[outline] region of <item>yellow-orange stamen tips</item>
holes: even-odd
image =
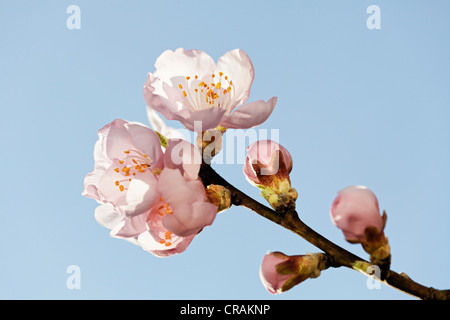
[[[127,155],[123,159],[117,160],[121,166],[114,168],[114,171],[128,178],[120,180],[114,182],[115,186],[122,192],[125,190],[127,190],[128,184],[137,173],[144,173],[150,166],[150,162],[151,160],[149,156],[136,150],[126,150],[122,152]],[[158,168],[151,171],[154,175],[154,171]]]
[[[165,246],[167,246],[167,247],[172,245],[172,243],[171,242],[167,242],[166,241]]]
[[[232,89],[233,82],[222,72],[218,72],[219,80],[216,84],[215,80],[216,75],[211,73],[210,81],[200,81],[198,75],[190,76],[185,76],[186,82],[178,84],[178,87],[182,92],[192,110],[197,111],[207,109],[213,107],[228,109],[232,106],[234,93],[234,89]]]

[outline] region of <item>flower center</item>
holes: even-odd
[[[185,99],[187,100],[193,111],[208,109],[214,107],[229,109],[232,105],[232,98],[234,95],[234,86],[232,81],[220,71],[217,78],[213,73],[207,81],[200,81],[196,74],[194,77],[186,76],[185,87],[181,83],[177,86],[182,92]]]
[[[151,158],[147,155],[136,150],[126,150],[122,152],[126,155],[121,159],[119,161],[120,166],[113,170],[127,178],[115,181],[115,186],[117,186],[121,192],[122,192],[128,188],[123,184],[127,185],[137,174],[146,172],[150,170]],[[151,172],[157,175],[160,171],[156,169]]]
[[[158,209],[158,214],[162,217],[166,215],[171,214],[173,213],[173,209],[171,208],[169,204],[167,204],[161,197],[161,204]],[[163,244],[167,247],[172,245],[172,235],[173,233],[169,231],[168,231],[164,233],[164,238],[160,238],[162,239],[158,242],[161,244]]]

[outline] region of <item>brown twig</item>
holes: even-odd
[[[207,164],[202,164],[201,169],[199,174],[205,186],[212,184],[220,185],[227,188],[231,193],[231,200],[233,205],[246,207],[263,217],[295,233],[326,253],[329,257],[328,262],[329,266],[334,267],[347,267],[356,270],[355,266],[357,263],[361,264],[370,264],[367,261],[355,255],[332,242],[306,225],[298,216],[297,212],[294,209],[287,212],[277,212],[253,199],[232,185],[221,176]],[[450,300],[450,290],[438,290],[431,287],[424,286],[414,281],[407,276],[391,270],[385,270],[383,279],[377,279],[392,287],[421,299],[444,300]],[[370,277],[371,275],[362,270],[358,270]]]

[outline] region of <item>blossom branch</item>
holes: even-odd
[[[358,266],[371,264],[369,262],[348,251],[337,245],[312,229],[303,222],[298,216],[297,212],[293,209],[283,212],[278,212],[260,203],[247,195],[232,185],[221,176],[208,164],[202,164],[200,170],[199,175],[206,187],[211,184],[220,185],[228,189],[231,193],[231,201],[233,205],[246,207],[267,219],[295,233],[323,251],[327,254],[326,267],[347,267],[359,271],[368,276],[372,275]],[[404,292],[425,300],[450,300],[450,290],[440,290],[424,286],[412,280],[404,273],[400,274],[392,270],[384,270],[382,272],[381,279],[376,279],[390,286]]]

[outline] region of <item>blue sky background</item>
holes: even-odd
[[[94,220],[95,201],[81,196],[84,176],[93,168],[93,148],[99,128],[117,118],[148,123],[142,91],[147,72],[152,71],[155,60],[165,50],[181,47],[202,49],[216,59],[229,50],[240,47],[250,55],[256,71],[250,101],[278,96],[277,109],[261,129],[280,129],[280,141],[292,154],[294,165],[291,179],[300,196],[297,206],[303,221],[331,240],[359,255],[367,257],[360,247],[345,242],[342,233],[331,224],[328,210],[338,190],[353,184],[363,184],[372,189],[389,216],[386,231],[392,250],[392,269],[405,272],[419,283],[441,289],[450,288],[449,266],[450,218],[450,59],[448,1],[209,1],[3,1],[0,5],[0,103],[1,110],[0,145],[2,163],[0,231],[0,299],[413,299],[407,295],[382,284],[381,289],[369,290],[366,285],[367,278],[349,269],[331,269],[281,295],[273,296],[261,285],[258,272],[261,260],[268,250],[296,254],[319,251],[303,239],[243,208],[233,208],[219,215],[214,224],[203,231],[183,254],[164,259],[157,258],[128,242],[108,237],[109,232]],[[215,165],[224,178],[258,199],[258,190],[247,183],[241,172],[242,164]],[[381,7],[381,31],[366,28],[367,7],[373,3]],[[73,3],[81,8],[81,30],[68,30],[66,8]],[[66,286],[68,265],[78,265],[81,271],[81,290],[69,290]]]

